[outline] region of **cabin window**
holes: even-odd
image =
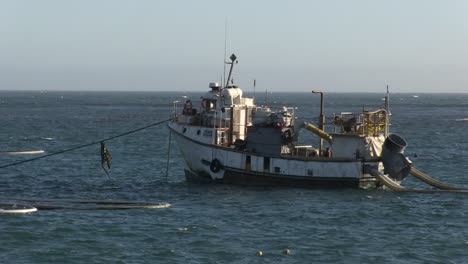
[[[245,169],[248,171],[252,170],[251,169],[251,156],[249,155],[246,156]]]
[[[275,174],[276,173],[280,173],[281,171],[280,167],[274,167]]]
[[[270,166],[270,158],[268,157],[264,157],[264,170],[265,172],[269,172]]]
[[[314,176],[313,169],[308,169],[307,171],[307,175],[310,176]]]

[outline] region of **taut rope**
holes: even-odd
[[[93,145],[97,144],[101,144],[103,142],[107,141],[134,133],[152,127],[162,124],[171,120],[172,119],[168,119],[149,125],[133,130],[114,136],[85,144],[67,149],[55,152],[41,156],[16,162],[0,166],[0,169],[18,165],[25,163],[30,162],[48,157],[61,154],[79,149]]]

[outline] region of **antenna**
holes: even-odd
[[[223,78],[222,83],[225,83],[226,67],[226,61],[227,39],[227,17],[225,17],[225,26],[224,47],[224,53],[223,62],[224,66],[223,73]]]
[[[387,85],[387,89],[385,99],[385,109],[390,115],[389,101],[390,97],[389,99],[389,85]]]
[[[253,90],[254,96],[253,94],[253,98],[255,101],[256,91],[256,79],[254,79],[253,86],[254,89]]]
[[[387,113],[386,114],[386,121],[385,132],[385,136],[388,136],[390,123],[390,116],[391,116],[389,104],[389,87],[387,84],[387,92],[385,98],[385,109]]]

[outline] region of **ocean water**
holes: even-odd
[[[0,203],[11,202],[11,197],[28,197],[147,201],[171,203],[171,208],[115,210],[42,210],[29,214],[0,214],[0,263],[468,263],[468,195],[446,193],[438,194],[400,193],[378,190],[323,190],[190,184],[184,180],[183,163],[174,140],[169,144],[169,132],[164,124],[105,142],[113,157],[110,180],[101,169],[99,144],[58,155],[6,168],[0,169]],[[198,101],[200,93],[126,92],[14,92],[0,91],[0,150],[41,149],[50,153],[100,140],[167,119],[172,111],[172,101],[184,101],[183,95]],[[391,94],[392,131],[404,137],[409,143],[406,153],[420,170],[445,182],[468,186],[468,94]],[[327,116],[344,111],[357,111],[382,107],[384,94],[325,94],[325,112]],[[296,115],[315,123],[319,112],[319,96],[309,93],[272,93],[266,98],[259,96],[256,101],[297,107]],[[38,156],[28,155],[0,155],[0,166]],[[402,184],[407,187],[430,188],[409,176]],[[304,141],[316,139],[307,132],[301,132]],[[290,249],[291,255],[282,254],[283,249]]]

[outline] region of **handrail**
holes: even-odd
[[[388,114],[386,110],[384,109],[379,109],[379,110],[372,112],[367,112],[362,114],[364,115],[363,122],[363,131],[365,135],[370,136],[376,136],[385,132],[388,121]]]
[[[361,113],[354,113],[350,112],[342,113],[341,116],[335,115],[334,122],[335,128],[340,127],[341,133],[346,134],[352,134],[362,136],[377,136],[386,133],[386,129],[388,125],[389,120],[388,116],[388,112],[384,109],[380,109],[372,112],[364,111]],[[343,115],[352,116],[349,118],[344,118]]]

